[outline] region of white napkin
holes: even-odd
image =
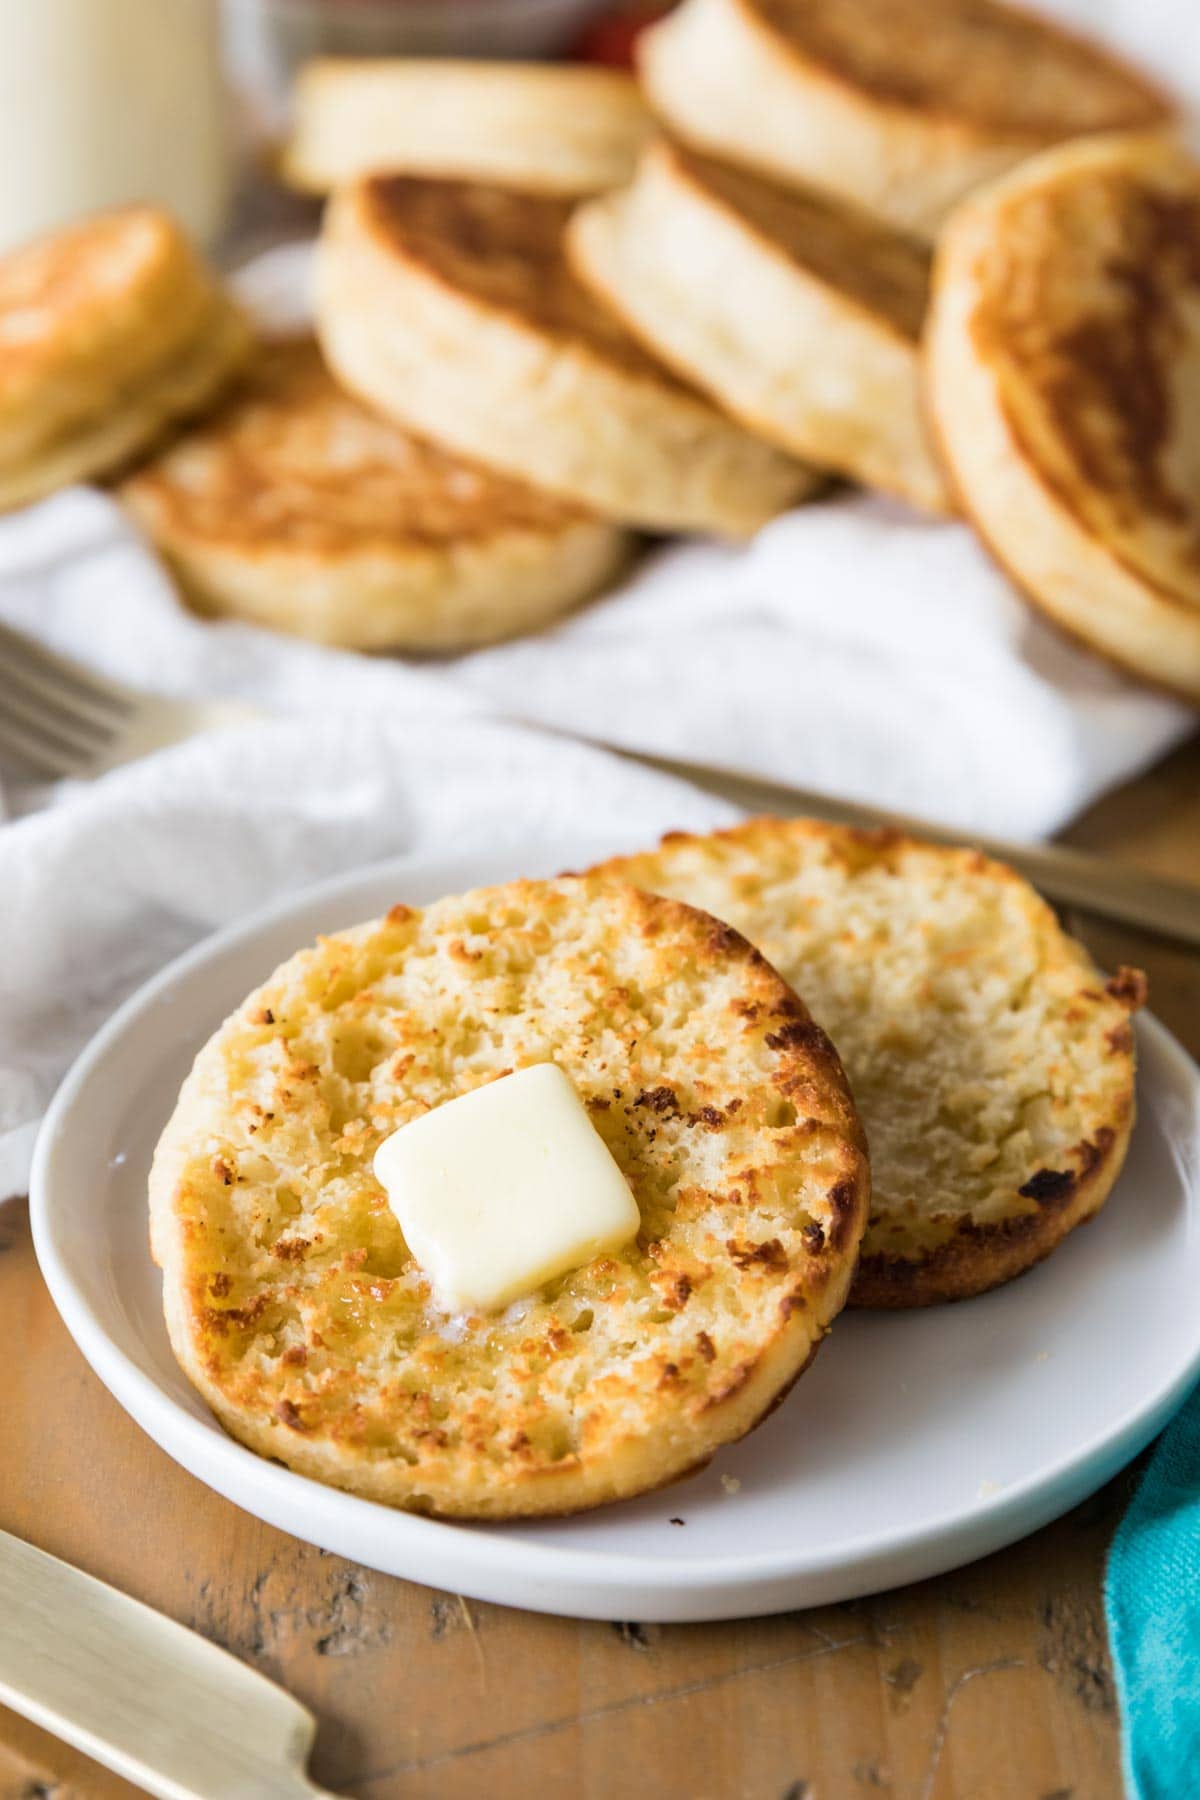
[[[807,506],[769,526],[745,549],[694,541],[659,552],[614,594],[547,633],[461,659],[445,671],[458,686],[502,711],[638,748],[722,764],[994,835],[1031,838],[1054,831],[1103,789],[1139,771],[1195,726],[1192,710],[1148,691],[1058,635],[1024,603],[965,526],[930,520],[867,495],[850,495]],[[242,296],[268,324],[294,329],[305,317],[311,262],[308,246],[292,244],[258,258],[239,275]]]
[[[159,967],[210,931],[285,893],[342,871],[411,850],[458,850],[476,845],[554,844],[594,834],[617,850],[637,848],[672,826],[704,829],[735,816],[732,808],[602,753],[501,724],[328,710],[313,718],[201,737],[96,781],[65,803],[0,827],[0,1199],[24,1189],[37,1122],[69,1060],[121,1000]]]
[[[744,769],[980,832],[1020,839],[1050,833],[1105,788],[1148,764],[1196,723],[1190,709],[1145,691],[1061,638],[1035,617],[985,559],[966,526],[931,522],[864,496],[806,508],[773,523],[743,552],[691,546],[668,552],[619,594],[548,634],[466,658],[456,673],[470,690],[536,719],[622,743]]]
[[[805,508],[774,523],[742,550],[695,541],[659,550],[617,592],[544,634],[448,662],[369,659],[322,649],[239,624],[200,622],[182,609],[166,577],[109,499],[95,492],[73,490],[0,524],[0,618],[118,679],[162,693],[247,698],[267,707],[376,706],[390,713],[504,714],[642,748],[725,764],[993,835],[1034,838],[1054,830],[1104,788],[1137,772],[1194,726],[1192,711],[1138,686],[1058,637],[1019,600],[961,525],[928,522],[868,497],[849,497]]]
[[[1200,100],[1200,10],[1193,0],[1037,0],[1036,9],[1056,17],[1068,26],[1104,41],[1139,64],[1144,70],[1195,107]]]

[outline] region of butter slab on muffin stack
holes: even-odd
[[[311,338],[264,344],[256,362],[216,414],[185,433],[122,484],[121,497],[171,565],[189,598],[203,611],[232,615],[347,648],[450,653],[542,626],[588,596],[619,570],[633,544],[618,528],[501,475],[473,466],[365,410],[333,380]]]
[[[836,1053],[789,988],[734,931],[690,907],[607,880],[566,879],[481,890],[324,939],[279,968],[202,1049],[156,1152],[150,1183],[153,1253],[163,1269],[167,1328],[180,1363],[233,1436],[301,1472],[389,1504],[450,1517],[498,1518],[567,1512],[641,1493],[685,1474],[753,1427],[805,1369],[845,1300],[867,1211],[869,1180],[861,1130]],[[500,1309],[448,1313],[428,1272],[413,1255],[374,1168],[377,1147],[408,1122],[507,1075],[551,1061],[567,1076],[638,1204],[638,1235]]]
[[[748,432],[653,359],[585,289],[568,266],[563,241],[571,207],[560,200],[489,185],[397,177],[370,177],[339,190],[328,209],[318,254],[316,305],[319,336],[332,368],[353,391],[400,423],[456,451],[615,520],[653,530],[691,530],[743,536],[815,488],[814,472]]]
[[[250,354],[250,328],[167,214],[140,206],[97,216],[0,258],[0,510],[34,501],[71,482],[107,476],[149,446],[164,428],[210,403]]]

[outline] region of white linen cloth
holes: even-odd
[[[999,835],[1036,836],[1053,830],[1106,786],[1134,773],[1192,728],[1189,709],[1149,693],[1058,638],[1012,593],[962,525],[929,523],[869,498],[837,498],[780,519],[743,550],[693,542],[659,551],[617,593],[542,636],[440,664],[354,658],[235,624],[201,623],[183,611],[162,571],[107,498],[75,489],[0,523],[0,618],[129,684],[175,695],[237,697],[297,718],[194,741],[92,783],[6,796],[18,818],[0,829],[0,1196],[23,1184],[36,1121],[71,1055],[122,996],[172,954],[253,906],[336,870],[399,852],[589,829],[631,845],[672,824],[703,826],[729,814],[721,805],[598,753],[480,718],[488,712],[537,719],[629,744],[729,764]],[[1200,93],[1200,11],[1193,0],[1052,0],[1051,11],[1106,32],[1195,99]],[[245,289],[276,322],[304,316],[305,252],[274,252],[246,272]]]
[[[1200,11],[1193,0],[1038,0],[1035,9],[1055,17],[1068,26],[1101,41],[1134,60],[1141,68],[1193,106],[1200,105]]]
[[[0,1199],[24,1189],[37,1123],[69,1060],[123,998],[158,968],[215,928],[317,880],[414,849],[447,852],[492,845],[556,844],[593,836],[617,850],[637,848],[672,826],[704,829],[735,816],[724,804],[597,751],[502,724],[334,707],[312,717],[206,735],[114,772],[59,804],[0,827]]]

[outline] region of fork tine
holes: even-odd
[[[133,710],[130,704],[102,688],[92,688],[86,675],[0,624],[0,720],[9,754],[19,756],[34,773],[59,775],[87,773],[109,747]]]
[[[27,773],[47,779],[54,779],[80,772],[82,760],[77,753],[66,751],[52,742],[29,735],[15,721],[0,713],[0,762],[14,773]]]
[[[119,729],[119,723],[83,713],[74,713],[31,689],[24,690],[9,680],[0,690],[0,715],[35,739],[50,739],[78,757],[93,758],[109,745]]]
[[[70,699],[78,706],[99,709],[102,714],[124,720],[134,709],[134,701],[113,684],[28,638],[0,622],[0,664],[18,672],[28,685],[37,686],[47,695]]]

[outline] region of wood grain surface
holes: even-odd
[[[0,1524],[199,1629],[296,1693],[321,1720],[313,1774],[334,1791],[371,1800],[652,1796],[666,1800],[1115,1800],[1120,1794],[1116,1716],[1100,1599],[1101,1559],[1136,1472],[1127,1472],[1083,1507],[1021,1544],[962,1571],[860,1602],[763,1620],[685,1627],[566,1622],[467,1601],[373,1573],[299,1543],[248,1517],[186,1475],[140,1433],[91,1375],[60,1324],[36,1272],[23,1205],[0,1207],[0,1316],[10,1348],[0,1392]],[[1070,834],[1074,842],[1200,883],[1200,741],[1096,807]],[[5,1800],[103,1800],[135,1791],[13,1715],[0,1710],[0,1795]],[[1155,941],[1072,920],[1102,962],[1139,961],[1150,973],[1154,1009],[1194,1052],[1200,1051],[1200,960]]]

